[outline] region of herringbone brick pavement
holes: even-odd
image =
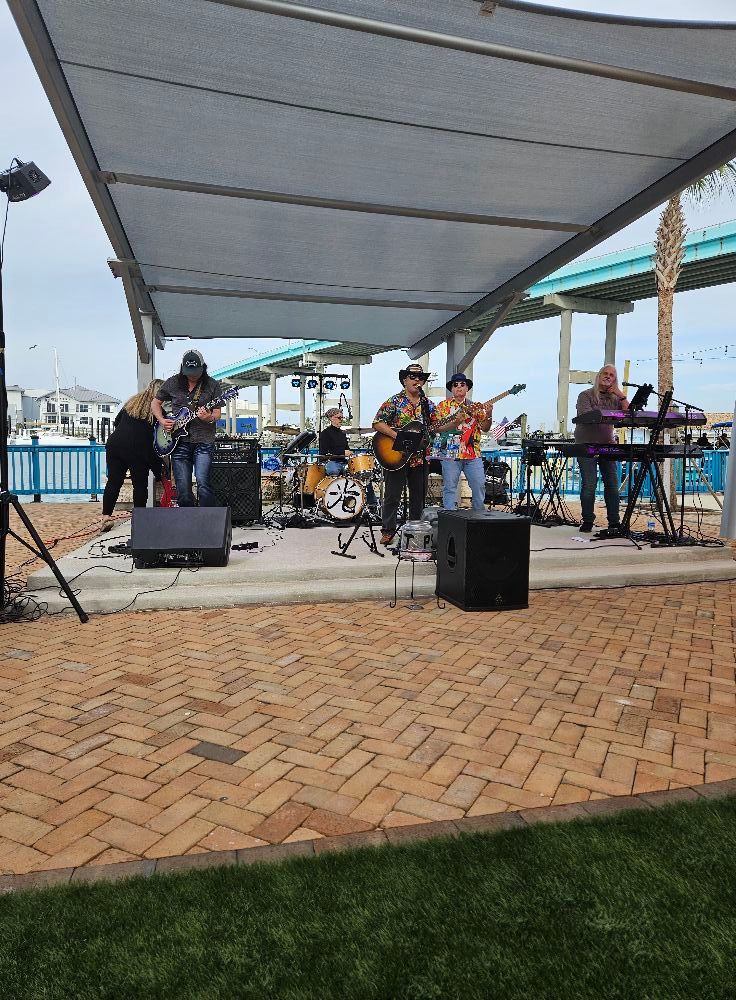
[[[2,627],[0,655],[0,872],[17,872],[244,847],[593,799],[736,777],[735,582],[610,590],[532,592],[528,611],[473,614],[428,603],[420,611],[370,602],[129,613],[93,618],[86,626],[70,615]]]

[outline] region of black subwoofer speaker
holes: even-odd
[[[232,523],[238,525],[260,521],[262,512],[261,489],[261,465],[243,462],[219,461],[216,455],[210,469],[210,481],[211,487],[221,504],[230,507]]]
[[[467,510],[440,511],[438,517],[437,594],[461,609],[471,611],[508,610],[528,607],[530,524],[529,519],[505,513]]]
[[[135,508],[132,515],[131,546],[136,568],[143,568],[176,564],[177,559],[207,566],[224,566],[228,564],[231,541],[231,526],[230,511],[228,507],[189,507],[185,508]]]

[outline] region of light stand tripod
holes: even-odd
[[[70,587],[58,568],[17,497],[9,491],[8,430],[8,407],[6,385],[6,346],[3,316],[2,259],[0,257],[0,621],[2,621],[6,607],[6,543],[9,535],[35,555],[43,559],[51,570],[82,623],[88,622],[88,616],[81,607]],[[35,544],[35,548],[10,527],[10,510],[11,506]]]

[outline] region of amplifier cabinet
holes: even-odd
[[[210,484],[221,505],[230,507],[233,525],[240,525],[257,522],[261,519],[262,511],[261,488],[261,465],[243,462],[220,461],[216,453],[210,468]]]
[[[437,594],[454,605],[468,611],[513,610],[528,607],[530,529],[530,519],[503,512],[463,510],[448,511],[440,510],[438,517]]]

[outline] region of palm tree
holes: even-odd
[[[684,259],[687,228],[682,202],[683,192],[679,192],[670,198],[663,209],[657,229],[655,245],[655,273],[658,301],[658,392],[661,394],[674,387],[673,359],[673,312],[674,294]],[[685,198],[694,204],[704,204],[724,194],[736,195],[736,160],[732,160],[692,184],[684,192]],[[668,495],[674,508],[678,504],[674,481],[674,465],[670,466]]]
[[[684,246],[687,230],[682,204],[682,192],[677,192],[667,203],[662,212],[656,234],[655,253],[655,272],[658,296],[658,390],[661,394],[673,387],[672,328],[674,294],[684,258]],[[736,195],[736,159],[723,165],[713,172],[690,185],[684,192],[685,197],[694,204],[704,204],[723,194]]]

